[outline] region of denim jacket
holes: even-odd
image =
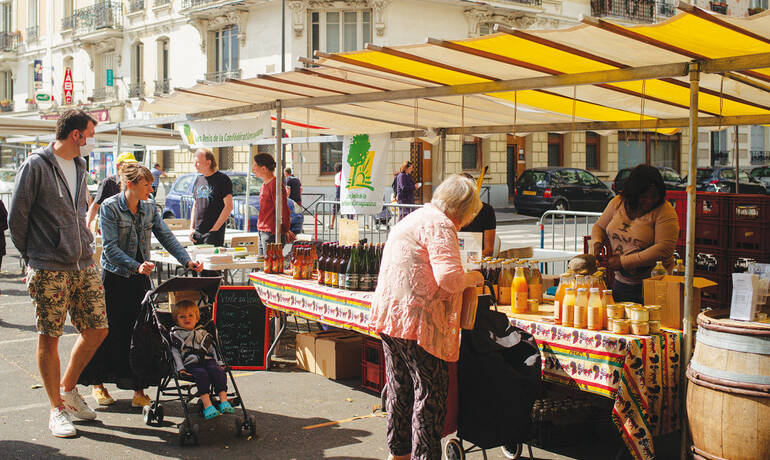
[[[104,269],[113,273],[126,277],[136,274],[140,263],[134,259],[139,248],[144,261],[150,261],[151,230],[157,238],[161,245],[172,254],[183,267],[192,259],[163,221],[153,201],[140,201],[136,215],[129,210],[125,198],[125,193],[121,192],[109,198],[103,202],[99,209],[100,225],[103,241],[103,248],[101,256],[101,264]],[[141,230],[138,237],[137,229]]]

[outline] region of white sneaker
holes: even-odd
[[[60,391],[60,395],[63,401],[65,410],[71,415],[83,420],[92,420],[96,419],[97,415],[85,402],[78,392],[77,388],[75,388],[69,392]]]
[[[49,428],[54,436],[65,438],[75,436],[77,433],[75,428],[71,422],[66,411],[61,408],[55,408],[50,411],[49,422]]]

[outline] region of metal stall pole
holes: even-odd
[[[740,193],[739,184],[740,179],[739,178],[739,127],[737,124],[734,128],[735,135],[734,133],[735,157],[735,182],[736,188],[735,193]]]
[[[117,161],[117,156],[120,155],[121,143],[121,139],[122,131],[120,122],[119,121],[116,125],[116,150],[114,156],[113,161]],[[117,163],[116,166],[116,173],[118,173],[117,168]]]
[[[683,329],[683,346],[681,355],[680,374],[680,414],[681,426],[680,443],[680,460],[687,460],[688,424],[686,410],[686,369],[692,353],[692,329],[693,297],[695,293],[693,284],[695,265],[694,247],[695,227],[697,157],[698,139],[698,105],[700,66],[699,62],[691,62],[689,66],[690,94],[690,115],[689,132],[690,138],[688,172],[687,199],[685,285]]]
[[[244,210],[243,208],[244,223],[243,232],[249,232],[250,214],[249,190],[250,186],[251,164],[253,160],[251,155],[252,149],[252,144],[249,144],[249,153],[247,157],[246,184]]]
[[[282,194],[279,185],[282,185],[283,158],[282,143],[282,109],[281,102],[279,99],[276,103],[276,147],[275,151],[276,163],[276,206],[275,210],[276,222],[276,230],[275,234],[276,238],[276,243],[280,243],[282,235],[281,229],[282,217]]]
[[[446,129],[441,128],[441,179],[442,183],[445,179],[446,163]]]

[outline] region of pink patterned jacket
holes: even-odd
[[[431,204],[427,204],[403,219],[391,232],[384,249],[377,287],[372,301],[370,326],[374,331],[398,338],[414,340],[429,353],[445,361],[454,362],[458,360],[460,341],[460,315],[465,272],[462,266],[456,227],[443,212]]]

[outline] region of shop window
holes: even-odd
[[[679,134],[668,136],[652,132],[622,131],[618,133],[618,169],[631,168],[639,164],[645,163],[669,168],[679,171],[680,159],[680,145],[681,139]]]
[[[482,148],[482,143],[480,138],[474,137],[466,137],[464,140],[462,150],[462,170],[477,170],[481,168]]]
[[[334,10],[310,11],[310,56],[317,50],[331,53],[337,52],[354,51],[362,48],[371,41],[371,10],[366,9],[362,10]]]
[[[591,170],[596,170],[600,169],[600,137],[597,133],[591,132],[586,132],[586,169]]]
[[[563,134],[548,133],[548,166],[562,166],[563,162]]]
[[[320,175],[331,175],[335,174],[335,165],[342,162],[342,142],[329,142],[320,144]]]
[[[723,165],[727,164],[729,156],[728,141],[728,129],[711,132],[711,146],[710,150],[711,154],[711,165]]]

